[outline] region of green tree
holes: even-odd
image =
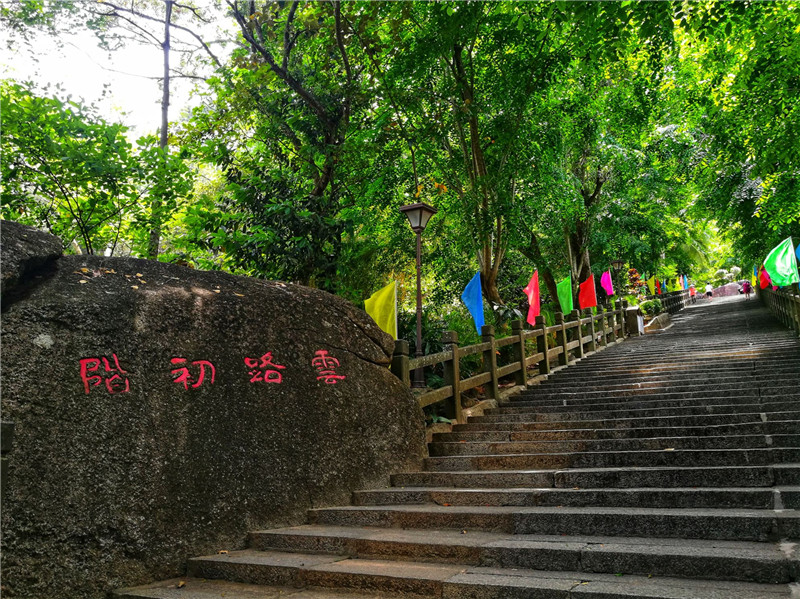
[[[117,251],[121,242],[137,255],[144,255],[146,246],[140,239],[148,221],[145,208],[148,197],[154,194],[176,197],[188,193],[191,183],[187,166],[176,156],[168,154],[165,161],[163,151],[153,145],[153,138],[141,140],[135,149],[127,139],[125,126],[107,122],[98,116],[94,108],[73,100],[38,96],[28,86],[5,81],[1,87],[0,108],[3,114],[2,157],[2,210],[4,218],[17,220],[43,228],[61,237],[68,246],[75,242],[80,251],[91,254]]]

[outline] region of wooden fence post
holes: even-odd
[[[460,423],[463,422],[460,386],[460,367],[458,345],[458,334],[454,331],[445,331],[442,335],[442,342],[446,349],[451,352],[451,358],[443,363],[445,385],[451,386],[453,392],[451,401],[446,407],[446,417]]]
[[[409,345],[407,341],[403,340],[396,340],[391,365],[391,371],[406,387],[410,387],[409,356]]]
[[[619,316],[621,328],[621,335],[623,339],[627,337],[628,332],[626,326],[626,316],[628,305],[628,301],[623,299],[620,303],[621,303],[621,310]]]
[[[605,303],[605,317],[608,323],[609,329],[609,334],[611,342],[615,343],[617,339],[615,324],[615,316],[613,306],[609,303]]]
[[[536,324],[535,328],[542,333],[537,338],[537,353],[542,353],[543,357],[539,363],[539,371],[540,375],[548,375],[551,371],[549,362],[548,351],[547,334],[546,330],[547,326],[544,316],[536,316]]]
[[[567,340],[563,313],[557,312],[555,315],[555,324],[560,327],[556,332],[556,344],[562,346],[562,351],[558,357],[558,363],[563,366],[568,364],[568,357]]]
[[[514,360],[520,364],[520,370],[515,373],[515,384],[524,387],[527,381],[525,342],[525,337],[524,324],[522,320],[511,320],[512,335],[518,338],[513,345]]]
[[[589,344],[589,351],[593,352],[597,350],[596,339],[595,323],[591,309],[592,308],[586,308],[584,311],[585,315],[589,318],[589,331],[591,336],[591,340]]]
[[[496,348],[494,327],[491,325],[484,325],[481,330],[482,336],[482,343],[489,343],[490,347],[483,352],[484,372],[489,372],[491,377],[486,394],[487,398],[497,399],[499,395],[497,368]]]
[[[600,324],[602,328],[601,341],[601,347],[607,347],[607,336],[606,321],[605,316],[604,305],[598,305],[597,310]]]
[[[574,309],[570,314],[570,321],[577,321],[578,323],[577,327],[574,330],[576,334],[574,335],[573,340],[577,339],[579,343],[577,347],[578,353],[578,358],[582,359],[585,355],[582,338],[583,336],[582,327],[580,323],[581,315],[579,309]]]

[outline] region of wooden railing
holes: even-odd
[[[645,296],[645,301],[655,299],[659,299],[662,303],[664,311],[673,314],[678,312],[685,308],[689,303],[690,299],[689,290],[681,290],[679,291],[668,292],[660,295],[651,295]]]
[[[547,376],[551,371],[551,361],[557,361],[558,366],[567,366],[571,351],[574,358],[581,358],[623,339],[626,335],[625,314],[628,302],[622,301],[617,309],[608,305],[598,306],[596,315],[589,308],[582,313],[576,309],[565,318],[562,313],[555,313],[555,325],[547,327],[543,316],[536,317],[536,327],[526,330],[522,321],[511,321],[512,335],[497,340],[493,325],[483,326],[481,343],[459,348],[457,332],[449,331],[443,333],[442,340],[444,351],[417,358],[409,358],[409,344],[401,339],[396,342],[391,371],[402,381],[410,387],[410,371],[442,364],[444,376],[444,386],[422,393],[417,398],[421,408],[445,401],[445,416],[463,423],[461,395],[465,392],[482,385],[487,399],[499,398],[499,380],[512,375],[515,385],[525,385],[529,380],[528,371],[533,370],[536,376]],[[460,378],[460,359],[476,355],[482,355],[482,371],[465,379]],[[510,357],[506,364],[498,364],[498,349],[511,346]],[[528,342],[535,342],[535,351],[530,353],[527,348]]]
[[[797,289],[797,284],[791,287],[775,290],[768,288],[760,290],[760,297],[769,310],[777,317],[780,322],[800,335],[800,294]]]

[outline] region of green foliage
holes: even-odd
[[[796,43],[800,14],[793,3],[498,2],[230,2],[231,14],[239,27],[238,48],[209,82],[209,91],[171,143],[181,152],[160,155],[150,139],[133,148],[121,126],[108,124],[80,104],[33,97],[11,86],[14,101],[4,100],[3,215],[42,225],[97,252],[117,243],[138,254],[145,245],[148,222],[165,222],[165,259],[319,286],[359,303],[389,280],[398,280],[401,307],[414,311],[415,239],[398,207],[421,200],[439,209],[422,237],[425,353],[439,351],[441,331],[457,330],[463,345],[479,341],[458,296],[476,271],[481,271],[487,318],[503,334],[509,320],[526,315],[527,302],[521,290],[538,267],[545,320],[552,325],[554,284],[569,275],[575,286],[591,273],[599,276],[616,259],[626,264],[629,299],[636,302],[646,278],[712,280],[718,270],[757,264],[770,248],[789,235],[800,238],[799,120],[800,45]],[[48,22],[44,2],[26,2],[11,17],[16,28]],[[413,314],[401,317],[401,337],[415,339]],[[187,155],[200,175],[188,192]],[[615,277],[615,287],[624,288],[625,271]]]
[[[142,138],[134,148],[125,136],[127,128],[120,124],[109,123],[97,116],[95,109],[68,98],[37,96],[29,87],[18,83],[4,82],[0,88],[0,109],[3,115],[2,156],[2,217],[44,228],[61,237],[65,244],[86,253],[121,252],[143,255],[146,250],[147,226],[152,215],[146,209],[148,197],[161,197],[163,213],[169,215],[177,209],[178,203],[192,188],[189,169],[179,157],[165,153],[158,148],[154,138]]]
[[[662,312],[662,303],[659,299],[655,298],[650,300],[645,301],[640,304],[639,303],[639,307],[645,315],[650,316],[654,316]]]

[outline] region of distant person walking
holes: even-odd
[[[696,293],[697,293],[695,285],[692,283],[689,288],[690,298],[691,303],[694,304],[696,303]]]
[[[749,300],[752,289],[751,283],[748,281],[744,281],[742,288],[747,300]]]
[[[707,283],[707,284],[705,288],[706,296],[709,300],[710,302],[713,298],[713,288],[710,283]]]

